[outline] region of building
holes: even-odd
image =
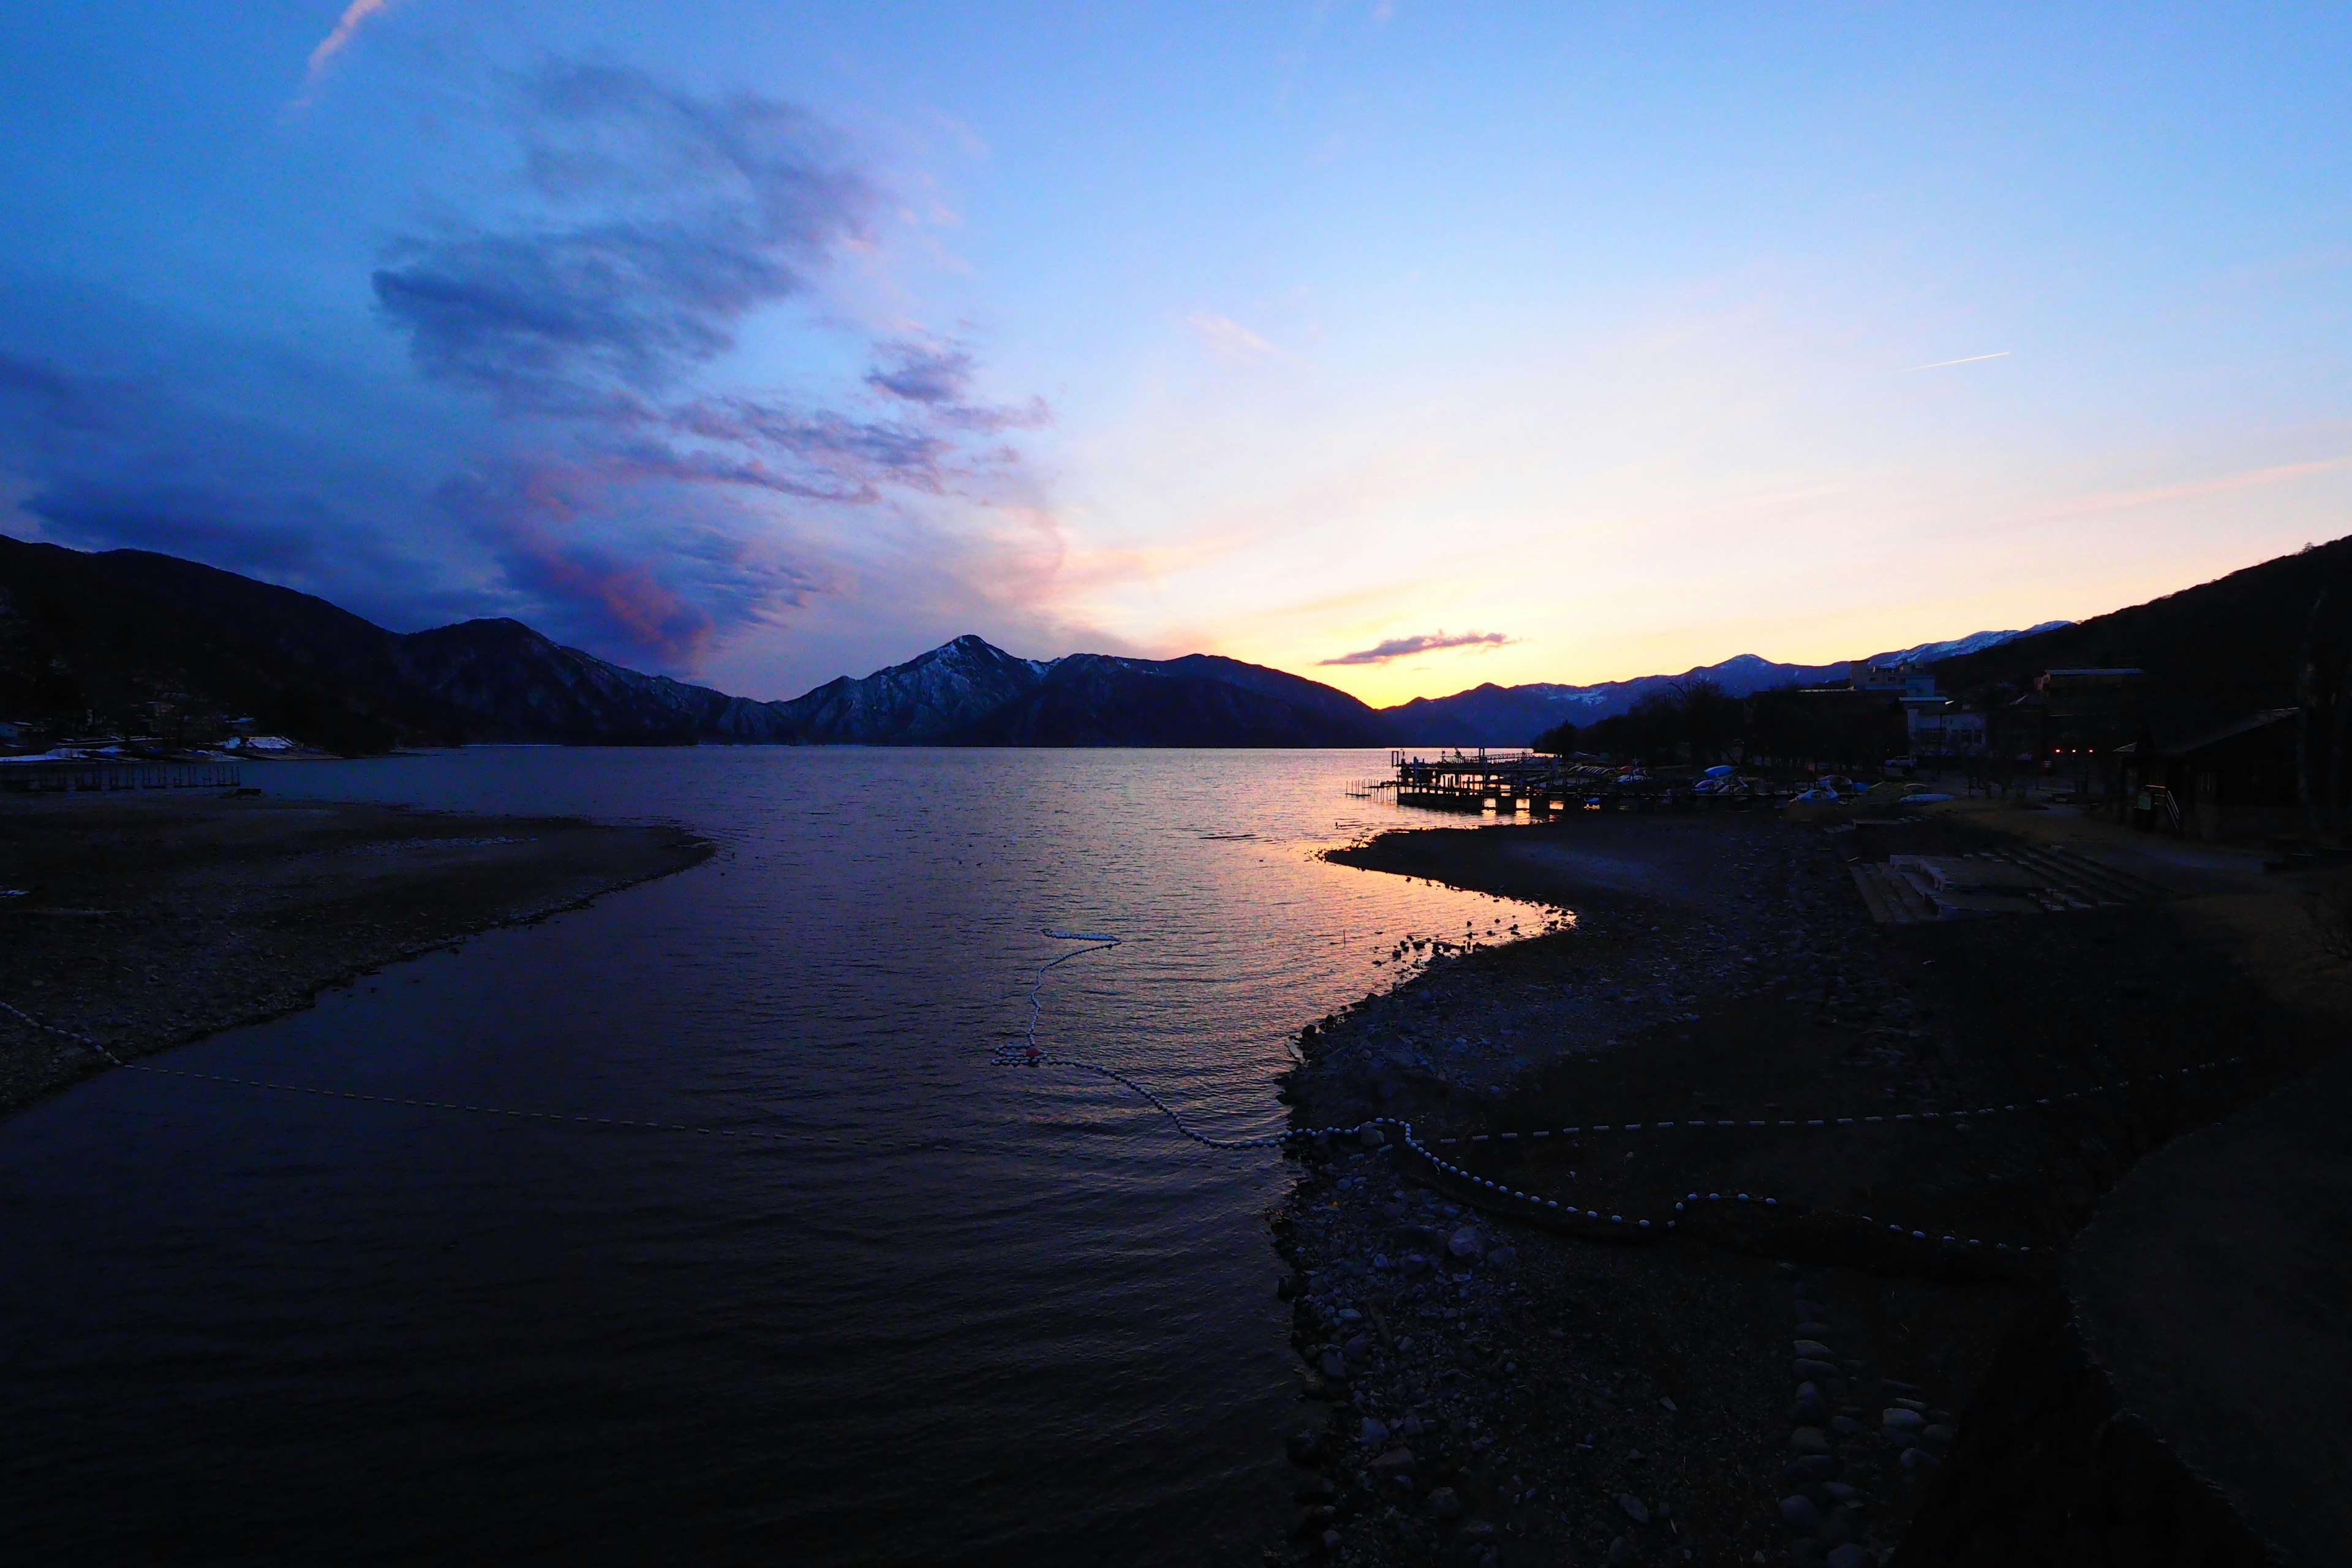
[[[1985,754],[1987,737],[1987,716],[1981,710],[1966,708],[1955,701],[1941,698],[1906,698],[1904,702],[1909,753],[1917,758],[1976,758]]]
[[[1936,681],[1932,673],[1910,662],[1891,665],[1858,665],[1853,668],[1851,681],[1852,689],[1906,700],[1933,698],[1936,694]]]
[[[2209,841],[2231,837],[2294,837],[2308,829],[2310,814],[2302,802],[2299,767],[2311,767],[2314,802],[2327,800],[2325,754],[2298,761],[2298,709],[2291,707],[2265,710],[2181,735],[2162,738],[2151,730],[2115,751],[2130,821],[2142,827]]]

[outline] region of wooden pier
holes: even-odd
[[[1391,779],[1367,785],[1366,791],[1390,789],[1400,805],[1507,816],[1548,817],[1592,811],[1727,810],[1777,809],[1795,792],[1759,781],[1731,777],[1709,779],[1693,769],[1645,769],[1639,765],[1579,762],[1542,753],[1482,748],[1474,752],[1453,749],[1427,758],[1397,751],[1391,752]]]
[[[236,788],[241,783],[240,763],[224,761],[96,757],[16,762],[0,757],[0,793],[72,793],[175,788]]]

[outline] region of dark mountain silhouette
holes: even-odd
[[[1049,665],[1013,657],[976,636],[966,635],[906,662],[859,679],[840,677],[800,697],[772,705],[793,739],[809,743],[956,743],[973,726],[1035,692]]]
[[[1053,662],[1031,690],[956,733],[962,743],[1039,746],[1373,746],[1384,743],[1387,732],[1377,711],[1341,692],[1299,677],[1218,657],[1196,655],[1165,662],[1078,653]]]
[[[1850,666],[1790,666],[1747,655],[1682,673],[1590,685],[1488,686],[1377,710],[1334,689],[1289,673],[1205,655],[1160,661],[1079,653],[1051,661],[1020,658],[971,635],[862,678],[843,677],[789,701],[761,702],[626,668],[556,643],[513,619],[479,619],[412,634],[394,633],[316,597],[174,557],[131,550],[89,553],[0,537],[0,716],[69,728],[163,713],[234,715],[332,749],[361,752],[404,742],[525,742],[617,744],[823,743],[1067,746],[1520,745],[1565,721],[1585,725],[1628,710],[1643,697],[1703,679],[1736,697],[1786,685],[1839,681]],[[2150,696],[2173,714],[2230,714],[2293,702],[2306,636],[2333,688],[2352,638],[2352,540],[2343,540],[2083,624],[1993,633],[1902,651],[1931,664],[1946,691],[2021,684],[2053,666],[2130,664],[2147,670]]]
[[[0,719],[33,722],[68,732],[107,722],[155,731],[194,709],[220,717],[253,718],[265,730],[298,734],[325,748],[350,752],[380,752],[425,721],[406,711],[394,717],[341,679],[273,646],[230,632],[212,618],[118,582],[92,554],[0,536]]]
[[[2053,621],[2028,630],[1982,631],[1965,637],[1874,654],[1864,659],[1814,666],[1777,663],[1749,653],[1674,675],[1654,675],[1584,686],[1537,683],[1508,687],[1488,684],[1442,698],[1418,700],[1381,710],[1396,744],[1522,746],[1565,721],[1585,726],[1630,711],[1638,701],[1696,681],[1707,679],[1735,699],[1781,687],[1832,684],[1848,679],[1854,664],[1925,663],[2000,645],[2072,624]]]
[[[1774,663],[1754,655],[1741,655],[1712,666],[1696,668],[1680,675],[1656,675],[1586,686],[1538,683],[1507,688],[1489,684],[1439,699],[1419,699],[1381,711],[1398,744],[1428,746],[1462,745],[1522,746],[1564,721],[1584,726],[1627,711],[1643,697],[1664,692],[1677,684],[1707,679],[1736,697],[1780,686],[1817,684],[1847,679],[1848,664],[1811,667]]]
[[[251,716],[260,726],[341,752],[379,751],[394,744],[507,742],[611,744],[782,743],[1280,746],[1381,743],[1386,735],[1373,710],[1336,689],[1279,671],[1202,655],[1161,662],[1084,654],[1052,661],[1021,659],[971,635],[861,679],[841,678],[790,701],[759,702],[618,666],[552,641],[514,619],[481,619],[411,634],[394,633],[318,597],[174,557],[131,550],[94,553],[0,539],[0,714],[73,730],[98,723],[152,728],[154,703],[167,702],[188,721]]]
[[[2042,670],[2069,668],[2137,668],[2142,669],[2150,715],[2176,727],[2235,718],[2258,710],[2294,705],[2307,637],[2319,687],[2335,690],[2352,658],[2352,536],[2283,556],[2137,605],[1930,665],[1943,690],[1964,694],[2000,686],[2023,687]]]

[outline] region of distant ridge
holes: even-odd
[[[1297,676],[1211,655],[1155,661],[1082,653],[1050,661],[1022,659],[971,635],[862,678],[842,677],[788,701],[759,702],[623,667],[562,645],[511,618],[479,619],[411,634],[395,633],[314,596],[175,557],[132,550],[91,553],[0,537],[0,717],[63,724],[151,722],[157,708],[252,717],[268,727],[337,751],[378,752],[396,744],[514,742],[628,745],[737,743],[1266,747],[1383,744],[1388,735],[1377,712],[1346,693]]]
[[[1864,659],[1816,666],[1780,664],[1749,653],[1674,675],[1655,675],[1585,686],[1537,683],[1508,687],[1487,684],[1443,698],[1416,700],[1381,710],[1397,744],[1523,746],[1564,721],[1586,725],[1628,711],[1643,699],[1695,680],[1711,680],[1736,698],[1783,686],[1832,684],[1849,679],[1853,665],[1926,664],[2071,626],[2056,620],[2025,630],[1981,631],[1968,637],[1873,655]]]
[[[717,743],[1153,746],[1522,746],[1564,721],[1591,724],[1685,681],[1711,680],[1731,695],[1845,680],[1853,665],[1790,666],[1748,654],[1682,672],[1588,685],[1488,685],[1379,710],[1310,679],[1213,655],[1155,660],[1081,652],[1048,661],[1019,658],[971,634],[861,678],[841,677],[789,700],[761,702],[618,666],[501,617],[399,635],[317,597],[175,557],[129,550],[93,553],[0,537],[0,717],[63,725],[206,706],[339,751],[365,752],[404,743],[520,742],[635,745]],[[2093,621],[1993,631],[1877,654],[1857,664],[1927,664],[1948,691],[2026,679],[2041,668],[2080,663],[2139,665],[2176,709],[2219,712],[2292,700],[2298,639],[2323,589],[2352,604],[2352,538],[2273,561]]]

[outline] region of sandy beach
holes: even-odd
[[[679,827],[605,826],[573,819],[443,814],[383,806],[179,795],[14,797],[0,804],[0,1000],[129,1059],[305,1006],[323,989],[492,927],[538,919],[622,887],[700,864],[713,847]],[[89,1048],[0,1011],[0,1111],[23,1106],[107,1067]]]

